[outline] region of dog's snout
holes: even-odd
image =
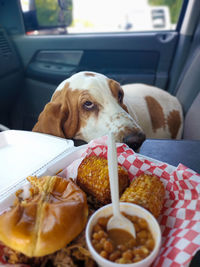
[[[146,137],[144,133],[140,131],[138,132],[136,132],[129,135],[123,138],[123,142],[125,143],[131,148],[135,151],[139,149],[143,142],[145,141]]]

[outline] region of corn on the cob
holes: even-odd
[[[108,162],[106,159],[99,157],[95,156],[92,156],[85,158],[80,165],[78,169],[77,184],[86,192],[96,198],[96,200],[103,204],[106,204],[111,202],[110,188],[109,179],[108,166]],[[121,195],[122,193],[129,184],[129,177],[128,173],[122,166],[118,165],[119,188],[119,194]]]
[[[142,206],[148,210],[156,217],[158,217],[161,211],[163,204],[165,193],[164,185],[163,184],[158,177],[152,175],[148,175],[144,174],[145,175],[141,175],[132,181],[130,185],[125,191],[122,195],[120,199],[121,202],[129,202],[137,204],[141,206]]]

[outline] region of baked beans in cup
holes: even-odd
[[[120,211],[133,222],[136,230],[136,240],[128,233],[122,229],[115,229],[108,232],[106,228],[108,219],[112,216],[112,204],[104,206],[96,211],[89,220],[86,229],[86,242],[92,256],[99,266],[110,267],[149,267],[159,253],[161,242],[161,232],[157,221],[152,214],[145,209],[137,205],[130,203],[126,203],[120,202]]]

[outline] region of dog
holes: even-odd
[[[106,135],[110,131],[114,132],[115,141],[125,143],[134,150],[138,150],[146,138],[156,138],[167,139],[172,138],[177,139],[181,138],[183,123],[182,109],[178,99],[163,90],[155,87],[141,84],[131,84],[122,86],[117,82],[99,73],[87,71],[83,71],[73,75],[69,78],[63,81],[56,89],[49,103],[48,102],[40,114],[38,120],[32,131],[49,134],[63,138],[77,140],[81,140],[88,142],[96,138]]]

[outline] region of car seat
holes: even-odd
[[[200,121],[199,117],[200,109],[200,20],[196,28],[196,29],[189,53],[184,67],[179,79],[174,93],[181,103],[183,108],[184,116],[185,117],[184,124],[183,139],[200,140]]]

